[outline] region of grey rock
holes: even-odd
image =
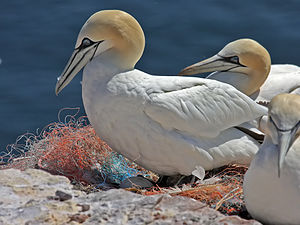
[[[57,190],[55,193],[55,194],[59,199],[60,201],[64,201],[68,200],[72,198],[72,195],[69,194],[62,191]]]
[[[198,201],[183,197],[172,197],[168,195],[162,195],[144,196],[120,189],[116,189],[88,194],[80,191],[74,190],[68,179],[61,176],[55,176],[41,170],[29,169],[25,171],[21,171],[13,169],[0,170],[0,224],[76,224],[167,224],[257,224],[261,224],[253,220],[249,221],[233,216],[225,216]]]
[[[235,216],[225,216],[218,212],[208,207],[204,204],[198,201],[184,197],[173,197],[166,195],[141,196],[127,191],[114,189],[106,192],[90,194],[84,198],[89,202],[94,202],[91,206],[91,212],[92,216],[86,221],[86,224],[205,224],[228,224],[261,224],[254,220],[248,221]]]
[[[154,186],[155,184],[156,183],[142,176],[137,176],[135,177],[131,177],[127,178],[123,181],[120,183],[119,187],[122,188],[142,188],[140,189],[146,188],[150,188]]]
[[[0,224],[61,224],[70,221],[70,216],[79,212],[80,208],[75,201],[68,200],[64,201],[55,200],[55,198],[51,199],[51,196],[55,197],[58,190],[72,196],[76,196],[85,195],[82,192],[73,190],[73,187],[67,178],[62,176],[54,176],[41,170],[30,169],[23,171],[12,169],[8,169],[6,170],[0,170],[0,191],[1,195],[0,202]]]

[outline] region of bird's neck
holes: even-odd
[[[249,84],[251,81],[249,77],[249,76],[246,75],[241,73],[225,72],[215,72],[206,77],[209,79],[217,80],[224,83],[227,83],[233,86],[240,91],[246,94],[248,94],[247,91]]]
[[[94,82],[99,83],[99,82],[103,84],[107,83],[111,78],[117,74],[127,71],[128,71],[120,62],[119,58],[111,52],[109,51],[108,51],[101,54],[96,57],[85,66],[83,73],[83,80],[87,82],[92,83]]]
[[[105,57],[105,55],[100,55],[96,57],[86,65],[83,71],[82,88],[82,95],[84,107],[87,114],[90,120],[90,122],[95,124],[98,119],[96,118],[103,108],[100,107],[105,107],[105,102],[106,97],[110,95],[110,94],[107,88],[108,83],[113,79],[113,77],[120,73],[125,72],[121,68],[117,66],[115,62],[108,57]]]

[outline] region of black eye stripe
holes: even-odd
[[[79,49],[80,50],[88,47],[96,43],[97,42],[94,42],[88,38],[84,38],[81,43],[79,47],[75,49]]]
[[[234,62],[238,64],[239,64],[239,57],[238,56],[234,56],[230,58],[230,61]]]
[[[270,122],[274,125],[276,129],[280,131],[285,131],[281,129],[276,125],[276,124],[270,115],[269,118]]]
[[[278,131],[285,132],[289,131],[295,128],[300,125],[300,121],[293,127],[290,129],[286,129],[286,130],[278,128],[278,127],[270,115],[269,118],[269,119],[271,123],[275,126]]]
[[[222,57],[224,61],[229,62],[233,62],[238,64],[239,62],[239,60],[238,56],[233,56],[231,57]]]
[[[223,58],[222,59],[223,61],[233,63],[243,67],[246,67],[239,62],[239,57],[237,56],[223,57],[225,56],[217,55]]]
[[[86,47],[91,45],[92,42],[88,39],[87,38],[82,40],[82,45],[81,43],[82,47]]]

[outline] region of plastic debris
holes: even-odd
[[[0,153],[0,169],[15,168],[23,170],[30,168],[37,168],[48,171],[53,174],[64,175],[74,182],[76,188],[89,192],[99,189],[113,188],[113,184],[118,184],[130,177],[141,175],[156,181],[159,177],[150,171],[148,171],[115,152],[103,141],[97,136],[94,130],[89,123],[86,117],[78,117],[79,108],[67,108],[59,111],[59,122],[52,123],[36,134],[31,133],[25,134],[19,137],[15,144],[9,145],[5,151]],[[207,204],[211,207],[227,215],[240,215],[245,212],[242,190],[242,183],[247,167],[236,165],[230,165],[204,173],[204,171],[199,168],[193,172],[202,179],[205,174],[205,178],[194,183],[177,187],[162,188],[157,186],[143,190],[135,188],[128,188],[128,190],[145,195],[150,195],[166,193],[172,195],[177,195],[189,197]],[[63,121],[60,120],[62,113],[67,113]],[[68,114],[71,110],[76,110],[72,115]]]
[[[81,117],[77,118],[79,108],[71,109],[63,109],[59,114],[59,119],[63,111],[76,110],[75,114],[66,116],[64,120],[50,124],[36,135],[31,133],[22,135],[17,139],[16,143],[7,147],[7,151],[0,156],[1,168],[17,168],[23,170],[27,168],[37,168],[45,170],[53,174],[62,175],[74,180],[88,184],[96,184],[100,187],[105,184],[119,183],[130,176],[145,175],[145,170],[114,151],[103,141],[97,136],[94,130],[89,123],[86,117]]]

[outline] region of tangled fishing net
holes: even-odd
[[[82,117],[76,118],[80,109],[65,109],[59,112],[59,119],[62,113],[71,110],[77,110],[73,115],[68,115],[61,121],[50,124],[41,131],[37,135],[30,133],[21,136],[17,139],[16,143],[8,146],[6,151],[0,157],[2,164],[1,168],[15,168],[23,170],[29,168],[37,168],[45,170],[56,175],[63,175],[73,180],[79,181],[84,183],[91,184],[119,183],[130,176],[145,175],[145,170],[125,158],[121,155],[111,150],[111,148],[96,135],[94,130],[88,122],[87,117]]]
[[[146,195],[160,194],[165,193],[169,194],[173,196],[183,196],[192,198],[200,201],[221,212],[226,215],[240,215],[247,218],[248,214],[245,209],[243,198],[243,177],[247,170],[247,167],[239,165],[230,165],[211,171],[207,172],[204,181],[199,181],[194,184],[183,185],[182,187],[170,188],[163,188],[156,186],[150,190],[146,190],[140,191],[141,194]],[[241,215],[245,213],[246,215]]]
[[[15,168],[23,170],[30,168],[36,168],[44,170],[56,175],[63,175],[67,177],[71,180],[86,186],[103,189],[108,184],[118,184],[129,177],[140,175],[147,176],[152,179],[157,179],[157,176],[151,172],[144,169],[115,152],[103,141],[96,135],[94,130],[88,122],[87,117],[78,117],[79,108],[72,109],[68,108],[60,111],[58,117],[58,122],[51,123],[42,130],[36,134],[30,133],[22,135],[17,139],[16,143],[8,146],[5,152],[0,153],[0,169]],[[162,188],[158,186],[146,190],[136,189],[128,189],[144,195],[149,195],[166,193],[172,195],[178,195],[193,198],[207,204],[213,208],[227,215],[240,215],[241,212],[245,211],[242,192],[242,183],[247,167],[232,165],[206,173],[206,180],[174,188]],[[76,110],[72,115],[68,114],[73,110]],[[61,115],[66,113],[66,117]],[[63,116],[64,120],[60,120]]]

